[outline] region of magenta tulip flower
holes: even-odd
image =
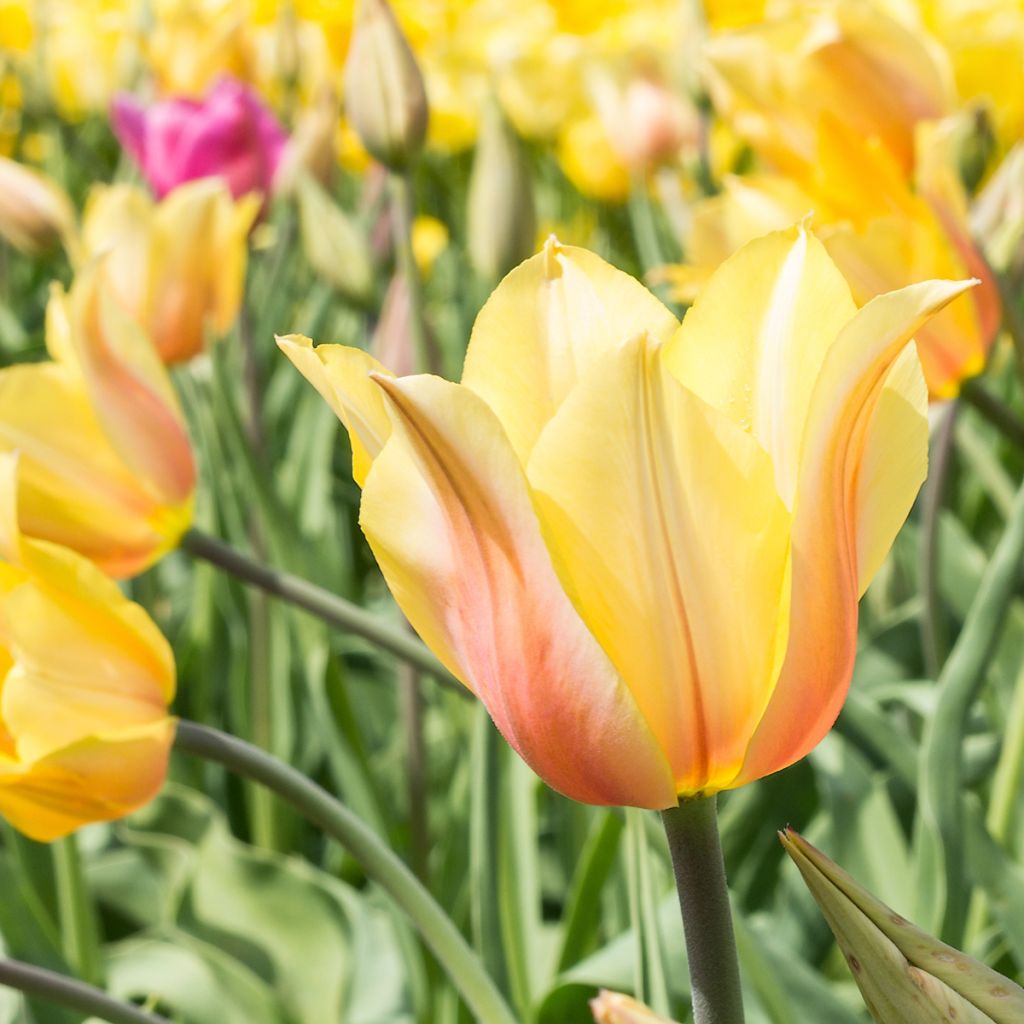
[[[112,127],[123,147],[136,161],[157,197],[162,197],[179,185],[198,178],[214,176],[223,178],[236,198],[253,191],[270,194],[288,137],[278,120],[251,88],[234,78],[221,77],[204,99],[170,98],[145,107],[127,93],[117,96],[112,104]]]

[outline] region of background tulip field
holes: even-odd
[[[862,602],[853,682],[834,728],[806,759],[719,797],[719,822],[749,1024],[867,1024],[872,1018],[834,935],[777,833],[794,828],[892,910],[1015,983],[1024,983],[1024,7],[1015,0],[832,0],[823,3],[654,0],[392,1],[297,0],[0,0],[0,460],[18,452],[21,494],[0,496],[0,954],[85,982],[153,1017],[188,1024],[491,1024],[408,908],[429,893],[516,1021],[543,1023],[692,1021],[686,956],[669,851],[653,811],[579,804],[549,789],[502,739],[485,709],[418,640],[397,608],[360,527],[360,458],[336,414],[274,342],[291,334],[365,350],[398,376],[428,371],[457,381],[477,313],[502,277],[554,235],[641,280],[680,317],[718,266],[749,240],[800,224],[845,275],[856,302],[927,279],[979,280],[916,334],[929,400],[929,478]],[[25,768],[10,706],[19,654],[8,593],[34,563],[12,552],[6,509],[17,501],[21,532],[75,549],[78,582],[109,574],[168,640],[177,678],[170,715],[249,741],[333,794],[371,841],[343,844],[271,790],[181,746],[170,752],[165,782],[89,813],[90,775],[82,768],[73,823],[44,835],[33,808],[57,799]],[[101,1017],[95,1009],[0,986],[0,1024],[66,1024]],[[90,391],[29,392],[25,367],[44,363]],[[145,423],[128,401],[139,379],[155,396]],[[917,1017],[877,1016],[879,1022],[952,1020],[925,1006]],[[69,337],[104,336],[96,362]],[[131,791],[141,770],[127,761],[112,774]],[[50,654],[74,642],[57,627],[44,636]],[[399,885],[382,858],[388,848],[407,869]],[[1024,1020],[976,1008],[972,1022]],[[69,674],[93,671],[72,652]]]

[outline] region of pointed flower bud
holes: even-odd
[[[348,299],[360,305],[368,305],[374,297],[374,268],[368,240],[364,232],[332,199],[325,189],[309,173],[301,172],[296,180],[296,190],[298,198],[302,244],[307,259],[315,272]]]
[[[1024,1020],[1024,989],[989,968],[917,928],[867,892],[844,871],[792,829],[779,834],[786,851],[797,866],[833,932],[874,1020],[880,1024],[906,1024],[918,1021],[961,1020],[994,1024],[1010,1024]]]
[[[74,209],[66,193],[48,177],[6,157],[0,157],[0,235],[17,249],[32,254],[44,251],[61,240],[73,249],[76,229]]]
[[[351,43],[345,70],[345,100],[346,112],[362,143],[372,156],[390,169],[400,169],[406,166],[422,147],[426,134],[428,111],[424,81],[415,57],[386,0],[359,0]]]
[[[623,994],[602,989],[596,998],[592,999],[589,1004],[596,1024],[674,1024],[670,1020],[654,1013],[650,1008]]]
[[[484,280],[494,282],[533,253],[536,233],[536,219],[530,177],[518,139],[497,103],[491,101],[485,108],[469,186],[468,203],[468,250],[473,267]]]

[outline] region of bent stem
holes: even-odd
[[[220,540],[195,529],[190,529],[181,540],[180,547],[194,557],[207,561],[242,581],[301,608],[332,627],[360,636],[468,696],[468,692],[417,638],[405,629],[387,622],[356,605],[304,579],[270,567],[246,555]]]
[[[167,1018],[144,1010],[131,1004],[120,1002],[95,987],[42,968],[15,960],[0,957],[0,984],[46,1001],[113,1024],[170,1024]]]
[[[408,916],[477,1019],[488,1024],[515,1024],[515,1017],[460,932],[430,894],[407,867],[376,833],[329,793],[295,769],[250,744],[209,727],[183,720],[178,726],[176,748],[221,765],[247,779],[265,785],[315,825],[342,844],[361,865],[367,876],[379,884]]]
[[[694,1024],[743,1024],[744,1016],[737,951],[717,823],[716,796],[687,799],[675,807],[662,811],[662,818],[669,846],[682,915],[690,974]]]

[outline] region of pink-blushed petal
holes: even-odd
[[[772,461],[753,438],[729,418],[680,385],[662,363],[658,347],[642,335],[610,353],[582,379],[541,434],[526,469],[554,565],[580,615],[628,685],[672,765],[677,792],[688,795],[725,789],[738,774],[751,735],[767,705],[786,648],[789,600],[788,586],[790,517],[776,491]]]
[[[115,135],[122,146],[139,166],[143,167],[145,163],[146,141],[146,118],[145,109],[132,95],[121,93],[114,97],[111,107],[111,125]]]
[[[857,479],[868,432],[881,393],[900,354],[924,323],[969,287],[973,282],[930,281],[880,296],[864,306],[839,334],[823,365],[810,402],[794,507],[791,642],[771,701],[755,733],[737,784],[774,772],[798,760],[818,743],[836,719],[848,688],[856,646],[859,559],[857,549],[859,513]],[[871,501],[894,500],[894,494],[871,494]],[[915,438],[901,438],[891,443],[912,443]]]
[[[376,378],[389,397],[396,429],[368,473],[363,496],[360,522],[396,599],[420,635],[484,703],[505,738],[549,785],[572,798],[591,803],[661,808],[675,804],[675,790],[668,763],[630,693],[567,599],[552,567],[518,459],[492,410],[469,389],[432,377]]]

